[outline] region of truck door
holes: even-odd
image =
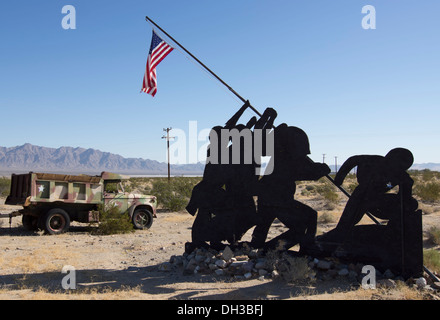
[[[106,208],[114,206],[118,207],[120,213],[125,213],[128,209],[128,200],[125,194],[120,181],[106,181],[104,184],[104,203]]]

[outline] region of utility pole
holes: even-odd
[[[326,154],[323,154],[323,159],[322,163],[325,163],[325,158]]]
[[[162,139],[166,139],[167,143],[167,151],[168,169],[168,181],[170,181],[170,156],[169,145],[169,141],[170,139],[174,139],[176,137],[170,137],[169,135],[169,131],[173,129],[171,127],[169,128],[165,128],[162,130],[167,132],[166,136],[163,136]]]
[[[337,162],[337,156],[335,156],[335,173],[339,172],[338,171]]]

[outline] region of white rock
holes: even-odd
[[[231,250],[229,246],[226,246],[221,255],[221,258],[226,261],[229,261],[234,255],[233,251]]]
[[[264,269],[259,269],[258,273],[259,273],[260,276],[264,276],[268,274],[268,271]]]
[[[389,289],[394,288],[397,286],[396,282],[394,280],[390,279],[381,279],[377,281],[377,286]]]
[[[215,261],[215,265],[216,265],[221,268],[225,268],[227,266],[227,262],[226,261],[222,259],[219,259]]]
[[[219,276],[224,275],[224,270],[222,269],[217,269],[213,272],[215,272],[215,274]]]
[[[427,284],[427,282],[425,278],[423,277],[419,277],[421,278],[417,278],[415,284],[416,282],[417,287],[421,289],[425,287]]]

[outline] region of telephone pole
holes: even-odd
[[[167,132],[166,136],[162,136],[162,139],[166,139],[167,143],[167,152],[168,170],[168,181],[170,181],[170,156],[169,145],[169,141],[170,139],[174,139],[176,137],[170,137],[169,135],[169,131],[173,129],[171,127],[169,128],[165,128],[162,130]]]
[[[335,156],[335,175],[338,171],[337,162],[337,156]]]

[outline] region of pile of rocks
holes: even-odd
[[[218,276],[230,276],[237,280],[282,278],[287,281],[296,280],[309,280],[326,281],[342,277],[359,285],[367,274],[364,269],[364,265],[360,263],[354,264],[345,264],[334,258],[319,259],[311,257],[295,257],[285,252],[268,252],[264,253],[260,250],[251,248],[245,245],[233,251],[228,245],[224,250],[218,251],[211,249],[199,248],[190,253],[171,257],[169,262],[162,263],[159,267],[159,271],[168,272],[174,270],[181,269],[184,274],[214,274]],[[397,281],[405,279],[395,276],[389,269],[382,273],[376,269],[376,285],[380,287],[393,288],[397,286]],[[428,284],[424,277],[405,282],[421,289],[429,289],[434,287]]]
[[[265,254],[260,250],[251,248],[245,245],[239,249],[233,250],[228,246],[222,251],[200,248],[189,254],[185,253],[180,256],[172,256],[169,262],[164,263],[159,266],[159,271],[170,271],[178,268],[182,268],[184,274],[211,273],[220,276],[228,275],[238,279],[246,279],[257,278],[261,279],[282,277],[286,280],[302,280],[310,279],[327,280],[338,277],[347,277],[353,280],[358,280],[363,265],[345,265],[332,260],[307,257],[295,257],[285,252],[266,252]]]
[[[200,248],[189,254],[185,253],[181,256],[172,256],[169,262],[159,266],[159,270],[166,271],[178,268],[183,268],[183,274],[213,273],[219,276],[228,275],[232,276],[237,279],[249,279],[256,276],[263,277],[274,271],[268,268],[266,258],[262,257],[261,252],[249,249],[232,251],[228,245],[224,250],[218,251],[211,249]]]

